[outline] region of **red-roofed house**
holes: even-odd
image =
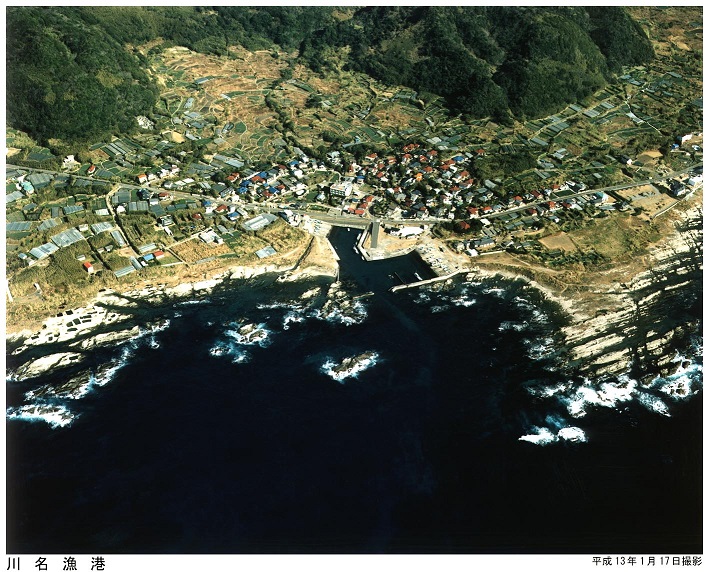
[[[91,264],[92,263],[87,261],[83,263],[83,267],[87,272],[89,274],[93,274],[95,271],[93,265]]]

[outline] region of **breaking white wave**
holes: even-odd
[[[414,302],[418,304],[425,304],[431,301],[431,296],[425,292],[423,291],[419,291],[417,297],[413,299]]]
[[[47,423],[53,428],[64,427],[70,425],[78,416],[78,414],[71,413],[65,406],[59,405],[30,404],[14,408],[11,407],[7,409],[6,414],[8,419],[13,419],[32,422],[43,421]]]
[[[519,438],[520,441],[526,441],[538,445],[544,446],[558,441],[558,436],[547,428],[534,427],[532,428],[537,432],[525,435]]]
[[[481,290],[485,294],[490,294],[499,298],[503,298],[506,294],[506,290],[502,288],[498,287],[488,287]]]
[[[378,363],[379,358],[379,354],[375,352],[366,352],[359,356],[355,356],[343,359],[339,364],[329,357],[321,367],[321,370],[333,379],[341,383],[346,379],[352,377],[356,378],[363,371],[369,369]]]
[[[237,344],[231,343],[218,343],[209,350],[210,355],[214,357],[231,357],[232,363],[238,364],[247,363],[251,358],[251,354],[247,351],[240,348]]]
[[[464,295],[454,298],[450,298],[450,302],[457,306],[466,307],[471,307],[477,303],[476,299],[468,297]]]
[[[124,367],[129,364],[131,359],[134,355],[134,347],[130,345],[124,345],[122,349],[121,353],[118,357],[111,360],[104,366],[100,368],[97,373],[93,375],[93,383],[99,386],[103,386],[113,380],[117,372]]]
[[[530,359],[539,360],[550,356],[554,351],[554,339],[550,337],[544,337],[540,339],[526,339],[522,341],[527,348],[527,355]]]
[[[674,373],[665,377],[657,376],[648,386],[659,391],[676,400],[686,400],[693,396],[698,394],[703,383],[703,366],[699,363],[693,362],[679,354],[672,361],[679,364]]]
[[[179,302],[178,302],[174,305],[178,306],[184,306],[199,305],[207,303],[211,301],[207,298],[203,298],[201,299],[192,299]]]
[[[544,446],[557,442],[561,440],[578,443],[585,442],[588,440],[584,431],[578,427],[573,426],[563,427],[556,432],[546,427],[541,427],[533,426],[534,432],[521,437],[517,440],[526,441],[537,445]]]
[[[523,310],[530,315],[530,321],[531,321],[537,324],[547,324],[549,321],[547,314],[540,309],[535,303],[519,296],[516,296],[513,300],[519,309]]]
[[[563,439],[568,441],[577,442],[587,442],[587,438],[585,433],[581,428],[571,426],[563,428],[558,432],[558,436]]]
[[[524,322],[503,321],[498,327],[498,331],[507,331],[511,330],[518,331],[523,331],[528,328],[528,323]]]
[[[290,324],[295,323],[301,323],[305,321],[305,317],[302,314],[295,311],[290,311],[284,316],[283,321],[283,329],[287,331],[290,327]]]
[[[450,305],[440,305],[438,306],[431,306],[430,311],[431,309],[431,313],[440,313],[446,311],[450,309]]]
[[[650,411],[669,417],[672,416],[671,415],[667,406],[659,397],[643,392],[638,392],[637,398],[640,403]]]
[[[546,398],[569,391],[569,390],[575,386],[574,382],[570,380],[549,386],[545,385],[536,387],[532,386],[527,387],[528,392],[535,396]]]
[[[635,393],[637,382],[626,377],[619,378],[617,382],[605,382],[594,388],[594,383],[588,380],[570,395],[560,399],[566,403],[569,414],[576,418],[585,416],[587,412],[586,407],[589,405],[611,408],[616,408],[619,401],[628,401],[632,400]]]
[[[342,324],[347,326],[364,323],[368,315],[366,306],[358,301],[356,301],[345,310],[338,306],[330,307],[325,307],[315,310],[309,314],[309,316],[332,323]]]
[[[256,305],[256,308],[260,310],[281,309],[302,309],[301,305],[291,302],[273,302],[268,304],[264,303],[260,303]]]

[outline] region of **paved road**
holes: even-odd
[[[696,168],[703,165],[703,163],[699,163],[681,171],[672,172],[660,178],[641,181],[606,187],[601,188],[587,189],[583,191],[561,197],[557,196],[553,192],[551,197],[530,203],[527,203],[523,206],[505,210],[497,213],[493,213],[481,216],[481,218],[494,218],[502,216],[506,214],[523,211],[530,207],[548,202],[550,200],[556,200],[556,201],[603,192],[606,193],[625,189],[654,184],[672,179],[676,177],[688,174]]]

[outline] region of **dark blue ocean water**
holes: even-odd
[[[367,293],[349,312],[323,311],[328,283],[282,284],[266,277],[243,285],[229,284],[198,303],[145,304],[135,319],[162,323],[162,328],[119,346],[92,350],[83,367],[114,363],[114,372],[80,399],[55,399],[77,416],[69,426],[53,428],[45,422],[7,421],[7,549],[9,553],[666,553],[693,554],[702,551],[702,395],[678,401],[649,390],[648,399],[620,401],[613,407],[587,405],[584,417],[572,417],[563,399],[541,399],[534,390],[566,383],[575,388],[584,382],[563,369],[563,351],[558,330],[564,319],[559,310],[522,282],[494,281],[391,293],[388,288],[416,272],[426,278],[427,268],[414,256],[386,262],[363,263],[351,248],[356,233],[339,230],[331,237],[342,258],[342,289],[350,296]],[[341,383],[327,374],[326,365],[364,352],[376,352],[374,365]],[[59,373],[40,380],[7,383],[7,405],[14,409],[26,403],[25,392],[71,374]],[[267,337],[250,346],[238,333],[240,323],[260,326]],[[544,446],[520,438],[543,430],[550,431],[555,440]],[[558,437],[560,429],[577,427],[586,440],[577,442]],[[662,400],[670,416],[651,410],[650,398]],[[300,295],[318,287],[311,299]]]

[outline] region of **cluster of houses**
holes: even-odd
[[[669,187],[670,193],[673,197],[678,198],[686,195],[703,185],[703,167],[694,168],[694,172],[688,177],[681,179],[673,179],[669,181]]]
[[[525,212],[530,216],[553,216],[554,211],[581,207],[574,201],[560,199],[552,200],[556,193],[567,194],[579,193],[586,189],[585,184],[572,181],[519,195],[505,191],[500,180],[476,180],[470,173],[473,161],[485,154],[484,150],[462,153],[443,159],[437,150],[421,148],[419,144],[412,143],[404,146],[400,152],[380,157],[376,152],[366,156],[360,165],[354,162],[348,165],[345,179],[330,187],[331,197],[346,200],[360,184],[368,183],[387,199],[388,206],[385,216],[392,217],[446,221],[458,220],[457,229],[464,232],[471,228],[471,220],[528,206]],[[358,199],[358,204],[345,207],[344,211],[362,216],[375,198],[370,194],[364,200]],[[605,202],[607,197],[594,197],[589,202],[593,204]]]

